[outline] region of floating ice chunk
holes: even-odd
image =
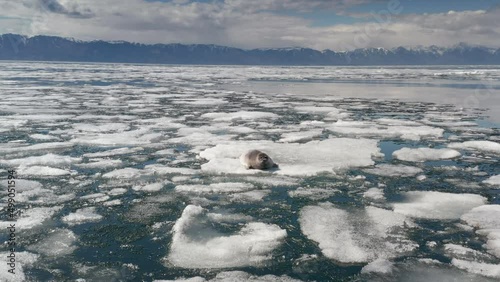
[[[412,149],[410,148],[403,148],[398,150],[393,153],[393,157],[394,157],[400,160],[414,162],[421,162],[437,160],[453,159],[461,156],[460,152],[456,151],[457,150],[442,148],[443,149],[423,148]]]
[[[485,205],[474,208],[470,211],[462,216],[461,220],[465,221],[467,224],[478,229],[476,232],[481,235],[485,235],[487,238],[487,242],[486,247],[490,253],[500,258],[500,205]]]
[[[123,165],[123,162],[120,160],[103,159],[101,160],[92,160],[92,162],[86,163],[76,164],[77,167],[86,169],[101,168],[99,169],[111,168],[115,168],[119,167]]]
[[[496,176],[492,176],[486,180],[483,181],[483,183],[494,186],[496,186],[500,187],[500,175],[494,175]]]
[[[70,148],[74,146],[74,144],[70,142],[52,142],[48,143],[41,143],[32,145],[24,146],[19,146],[11,148],[1,148],[0,146],[0,153],[27,153],[35,151],[41,151],[54,150],[65,149]]]
[[[300,180],[299,178],[295,178],[284,176],[268,175],[264,175],[266,176],[247,176],[243,178],[246,181],[253,182],[261,184],[268,186],[292,186],[297,184]]]
[[[219,105],[228,103],[228,101],[224,99],[210,98],[193,98],[195,99],[190,99],[176,100],[172,102],[175,104],[183,104],[193,106],[205,106],[210,105],[214,106],[215,105]]]
[[[370,122],[364,122],[358,121],[354,122],[350,121],[338,121],[326,128],[337,133],[351,136],[374,137],[378,137],[387,139],[398,138],[409,140],[418,140],[429,137],[435,138],[442,137],[444,129],[426,126],[383,126]]]
[[[83,154],[83,157],[93,158],[106,157],[116,156],[120,155],[131,154],[140,152],[144,150],[144,148],[140,147],[135,147],[133,148],[120,148],[111,150],[103,151],[105,152],[89,153]]]
[[[364,169],[364,172],[381,176],[392,177],[411,177],[423,172],[423,170],[417,167],[403,165],[381,164],[377,164],[374,168]]]
[[[224,113],[208,113],[201,115],[201,118],[211,119],[215,121],[222,121],[243,120],[251,120],[268,119],[272,119],[280,117],[276,114],[268,112],[248,111],[238,111],[240,112]]]
[[[125,132],[114,133],[104,134],[106,133],[94,134],[87,134],[77,137],[73,138],[70,142],[75,144],[92,145],[110,146],[127,145],[139,145],[150,144],[155,140],[161,138],[163,135],[159,133],[153,133],[147,129],[137,129],[139,130],[123,131]]]
[[[20,166],[18,170],[18,173],[22,175],[39,176],[61,176],[71,174],[71,172],[67,170],[57,168],[53,168],[48,166],[34,166],[28,167]]]
[[[374,200],[385,200],[384,191],[383,189],[375,188],[371,188],[367,190],[367,191],[363,193],[363,197],[366,198],[368,198]]]
[[[178,192],[202,193],[232,193],[243,192],[255,189],[254,185],[247,183],[226,183],[216,183],[208,185],[179,185],[174,188]]]
[[[321,136],[322,132],[321,128],[320,130],[313,130],[309,131],[297,132],[285,133],[281,135],[281,139],[277,142],[289,143],[300,142],[310,141],[317,137]]]
[[[92,222],[101,220],[103,217],[95,212],[96,207],[87,207],[89,208],[84,208],[76,210],[76,212],[68,214],[69,215],[62,217],[62,221],[69,225],[76,225],[88,222]]]
[[[389,259],[413,251],[418,245],[406,238],[403,232],[403,227],[407,224],[412,225],[411,221],[407,220],[405,216],[386,210],[374,207],[366,207],[364,211],[349,212],[336,208],[330,203],[325,203],[317,206],[306,206],[300,212],[299,221],[302,233],[312,240],[318,242],[323,254],[327,257],[343,263],[359,263],[370,262],[380,259]]]
[[[365,266],[361,269],[361,273],[378,273],[387,274],[392,272],[393,270],[393,263],[385,259],[381,258],[371,262]]]
[[[311,127],[323,127],[325,123],[324,121],[313,120],[311,121],[303,121],[299,124],[302,126]]]
[[[395,119],[383,118],[379,118],[381,119],[376,119],[375,122],[382,125],[388,125],[392,126],[396,125],[411,126],[421,126],[422,124],[422,123],[414,121],[409,120]]]
[[[452,259],[451,264],[470,273],[482,275],[488,277],[496,278],[500,278],[500,264],[494,264],[484,263],[472,261],[462,260],[456,259]]]
[[[296,190],[288,192],[288,195],[293,198],[308,198],[312,200],[316,200],[327,199],[336,194],[336,193],[340,191],[336,189],[316,188],[306,188],[300,187],[296,189]]]
[[[196,174],[200,171],[194,169],[186,168],[182,168],[165,166],[161,165],[154,164],[152,165],[148,165],[145,167],[145,171],[146,170],[153,173],[162,175],[169,174],[182,174],[191,175]]]
[[[220,144],[212,148],[204,150],[199,156],[210,161],[201,166],[203,171],[213,173],[244,174],[262,173],[258,170],[248,170],[240,163],[239,158],[242,153],[247,151],[252,148],[255,148],[268,153],[279,166],[275,173],[285,175],[314,175],[321,172],[326,172],[339,171],[354,167],[363,167],[373,165],[372,156],[381,156],[376,140],[341,138],[334,138],[321,141],[313,141],[303,144],[290,143],[286,144],[274,143],[270,141],[248,142],[230,142],[226,144]]]
[[[30,134],[29,137],[36,140],[48,141],[55,140],[59,140],[59,138],[55,136],[51,135],[41,134]]]
[[[8,166],[32,166],[36,165],[55,166],[55,167],[62,166],[67,166],[81,161],[81,158],[73,158],[69,156],[63,156],[50,153],[42,156],[33,156],[24,158],[7,160],[0,160],[0,164]]]
[[[154,282],[253,282],[301,282],[301,280],[294,279],[290,277],[285,275],[279,276],[271,275],[257,276],[241,271],[228,271],[224,272],[221,272],[216,275],[216,277],[210,280],[206,280],[200,276],[189,278],[181,278],[174,280],[154,280]]]
[[[135,191],[154,192],[160,191],[166,184],[171,183],[168,181],[163,181],[165,182],[153,183],[152,183],[144,185],[137,185],[132,188]]]
[[[43,187],[41,183],[36,181],[21,179],[15,179],[16,188],[15,186],[15,188],[17,192],[22,192],[41,189]],[[2,179],[4,180],[0,180],[0,186],[4,187],[8,187],[8,179]]]
[[[286,236],[286,231],[281,229],[275,225],[267,224],[256,222],[247,223],[240,231],[235,234],[229,235],[220,234],[217,230],[213,230],[207,222],[208,218],[205,210],[198,206],[189,205],[184,210],[181,217],[177,221],[173,228],[173,235],[171,247],[167,258],[170,263],[178,267],[189,268],[220,268],[253,266],[257,266],[271,258],[272,251],[280,245],[282,241]]]
[[[0,221],[0,228],[4,229],[9,227],[11,223],[15,223],[18,228],[22,230],[33,229],[31,228],[37,227],[44,224],[48,220],[58,211],[63,207],[59,206],[55,206],[53,207],[40,207],[23,210],[21,217],[17,219],[17,222],[7,221]]]
[[[23,282],[27,281],[24,271],[25,271],[25,267],[28,267],[34,264],[38,259],[39,255],[24,251],[22,252],[16,252],[15,255],[16,259],[15,266],[15,274],[10,273],[9,270],[12,269],[8,263],[8,256],[12,254],[9,252],[4,252],[0,253],[0,257],[5,258],[4,263],[0,263],[0,281],[13,282]]]
[[[229,197],[232,202],[241,202],[245,203],[250,202],[258,202],[263,201],[263,199],[272,191],[268,190],[254,190],[252,191],[244,192],[232,194]]]
[[[398,281],[425,282],[433,281],[462,282],[470,281],[479,282],[491,282],[495,281],[490,278],[466,272],[450,265],[451,264],[445,264],[433,259],[424,258],[415,261],[410,259],[403,263],[399,262],[394,264],[392,273],[389,275],[384,275],[368,273],[363,273],[360,278],[361,281],[380,282],[392,281],[394,282]]]
[[[466,141],[462,143],[451,143],[447,146],[454,149],[473,150],[481,151],[485,152],[494,153],[500,154],[500,143],[491,141],[479,140],[481,141]]]
[[[127,179],[130,179],[137,178],[145,174],[147,172],[146,171],[134,168],[124,168],[122,169],[118,169],[107,173],[102,176],[104,178]]]
[[[457,259],[465,260],[480,261],[491,260],[492,256],[488,254],[480,252],[476,250],[472,249],[459,245],[449,243],[444,245],[444,253],[449,257]]]
[[[122,204],[122,201],[119,199],[115,199],[117,200],[108,201],[103,203],[104,206],[117,206]]]
[[[176,143],[189,144],[194,146],[209,145],[213,145],[228,141],[232,139],[236,135],[225,134],[223,135],[211,133],[207,131],[200,130],[199,132],[194,132],[189,134],[185,134],[180,137],[171,138],[166,142],[172,143]]]
[[[298,106],[300,107],[295,107],[296,111],[300,113],[309,113],[327,115],[330,117],[338,119],[341,118],[345,118],[349,116],[350,115],[349,113],[341,112],[341,110],[337,108],[333,107],[329,107],[323,106],[322,107],[318,106]]]
[[[129,129],[129,125],[124,123],[116,123],[94,124],[86,124],[81,123],[77,124],[74,124],[73,127],[76,131],[87,132],[120,132]]]
[[[77,241],[77,237],[71,230],[65,229],[55,229],[57,230],[52,230],[46,238],[35,244],[28,247],[29,250],[35,251],[46,256],[58,257],[71,254],[78,248],[73,244]]]
[[[394,212],[406,215],[410,217],[429,219],[452,220],[458,219],[465,213],[476,207],[483,205],[487,202],[487,199],[479,195],[471,194],[458,194],[429,191],[411,191],[403,193],[405,201],[401,203],[393,203]]]
[[[69,119],[75,117],[72,115],[67,115],[49,114],[33,114],[29,115],[15,115],[10,117],[12,118],[21,119],[25,119],[33,121],[41,121],[45,122],[50,121],[64,120]]]
[[[415,178],[419,181],[423,181],[428,178],[424,175],[419,175]]]

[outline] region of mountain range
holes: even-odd
[[[320,51],[307,48],[273,48],[248,50],[223,46],[203,44],[143,44],[120,41],[83,41],[67,38],[40,35],[31,37],[15,34],[0,35],[0,60],[59,61],[89,62],[142,63],[171,64],[199,64],[222,65],[500,65],[500,48],[496,49],[482,46],[471,46],[463,43],[450,47],[399,47],[391,49],[377,48],[365,48],[341,52],[326,50]]]

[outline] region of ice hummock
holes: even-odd
[[[168,256],[167,255],[168,262],[176,266],[186,268],[222,268],[252,266],[259,266],[264,262],[272,258],[272,251],[280,245],[283,239],[287,236],[287,232],[276,225],[257,222],[251,222],[246,224],[238,231],[232,234],[223,234],[210,227],[210,217],[207,217],[207,211],[198,206],[190,205],[184,209],[181,217],[177,220],[173,228],[173,237]]]

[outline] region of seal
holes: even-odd
[[[262,152],[258,150],[251,150],[246,153],[242,154],[240,157],[240,162],[248,169],[255,169],[264,170],[273,168],[277,168],[278,166],[267,154]]]

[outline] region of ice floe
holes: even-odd
[[[483,183],[494,186],[499,187],[500,187],[500,175],[495,175],[483,181]]]
[[[288,195],[293,198],[308,198],[314,200],[328,199],[330,197],[334,195],[340,191],[338,189],[316,188],[312,188],[314,187],[308,188],[300,187],[295,190],[291,191],[288,192]]]
[[[403,215],[387,210],[369,206],[363,210],[350,212],[336,207],[330,203],[324,203],[316,206],[306,206],[300,212],[299,224],[302,232],[310,239],[318,243],[324,255],[342,263],[361,263],[372,262],[378,259],[389,259],[412,252],[418,245],[407,238],[402,228],[413,223]]]
[[[74,163],[77,163],[81,161],[81,158],[75,158],[68,156],[63,156],[49,153],[45,155],[39,156],[35,156],[17,159],[4,160],[0,160],[0,164],[7,166],[29,166],[40,165],[57,167],[62,166],[68,166]]]
[[[277,114],[269,112],[247,111],[237,111],[239,112],[226,113],[222,112],[216,113],[208,113],[201,115],[201,118],[211,119],[215,121],[221,121],[244,120],[248,120],[271,119],[280,117]]]
[[[364,192],[362,197],[367,198],[374,200],[385,200],[384,191],[383,189],[377,188],[371,188]]]
[[[487,240],[486,247],[490,253],[500,258],[500,205],[483,205],[470,210],[467,214],[462,215],[461,220],[465,221],[469,225],[477,229],[476,233],[480,235],[486,236]]]
[[[14,270],[14,274],[8,271],[13,268],[7,263],[7,257],[12,254],[9,252],[4,252],[0,253],[0,257],[5,258],[5,262],[0,264],[0,281],[13,282],[23,282],[28,281],[25,272],[25,268],[30,267],[40,259],[38,254],[31,253],[24,251],[15,253],[16,259]]]
[[[392,139],[419,140],[423,138],[437,138],[442,137],[444,130],[440,128],[425,126],[404,126],[400,125],[390,126],[391,125],[383,126],[371,122],[351,121],[343,121],[341,120],[326,127],[327,129],[336,133],[349,136],[370,137],[377,137],[387,139]]]
[[[209,185],[179,185],[174,188],[178,192],[203,193],[233,193],[249,191],[255,189],[254,185],[247,183],[214,183]]]
[[[263,172],[258,170],[248,170],[240,164],[239,158],[242,153],[247,151],[251,148],[258,149],[269,154],[275,162],[279,164],[279,169],[275,171],[276,174],[289,175],[312,175],[323,172],[331,172],[343,170],[354,167],[366,167],[374,164],[372,157],[377,157],[382,156],[376,140],[341,138],[334,138],[321,141],[313,141],[303,144],[290,143],[286,144],[281,144],[268,141],[252,142],[232,142],[225,144],[220,144],[212,148],[206,149],[200,153],[200,157],[210,161],[200,166],[204,172],[234,174],[251,174]]]
[[[379,164],[372,168],[362,170],[367,173],[376,175],[380,176],[391,177],[411,177],[423,172],[421,168],[411,166],[401,165],[383,164]]]
[[[464,214],[476,207],[483,205],[487,202],[487,198],[474,194],[459,194],[430,191],[410,191],[402,194],[404,200],[401,202],[393,203],[394,212],[406,215],[410,217],[428,219],[451,220],[459,219]]]
[[[23,165],[21,165],[18,170],[18,173],[22,175],[37,176],[44,176],[51,177],[67,175],[68,175],[72,173],[68,170],[50,167],[48,166],[34,166],[26,167]]]
[[[299,282],[303,280],[294,279],[290,277],[285,275],[279,276],[269,274],[261,276],[254,275],[241,271],[225,271],[219,273],[212,279],[206,280],[205,278],[198,276],[190,278],[180,278],[173,280],[152,280],[155,282],[242,282],[246,281],[253,282],[251,281],[258,282]]]
[[[394,157],[400,160],[414,162],[421,162],[437,160],[443,160],[456,158],[461,156],[460,152],[456,151],[457,150],[442,148],[444,149],[422,148],[418,148],[414,149],[410,148],[403,148],[392,153]]]
[[[496,142],[483,140],[478,140],[480,141],[467,141],[460,143],[452,143],[448,144],[449,149],[450,148],[456,149],[471,150],[475,150],[489,153],[493,153],[500,154],[500,143]]]
[[[83,154],[83,157],[92,158],[110,157],[115,156],[120,156],[128,154],[132,154],[140,152],[144,150],[144,148],[140,147],[136,147],[130,148],[126,147],[128,148],[121,148],[104,151],[100,152],[92,153],[87,153]]]
[[[361,273],[376,273],[387,274],[392,272],[393,270],[393,263],[388,260],[381,258],[371,262],[362,268]]]
[[[26,230],[41,226],[47,221],[52,218],[52,216],[62,208],[62,206],[54,206],[52,207],[40,207],[30,208],[22,211],[21,216],[15,221],[16,226],[23,230]],[[4,229],[10,226],[13,222],[11,221],[0,221],[0,228]]]
[[[451,264],[457,267],[457,268],[465,270],[470,273],[477,274],[488,277],[496,278],[500,278],[500,264],[494,264],[471,261],[455,259],[452,259]]]
[[[104,178],[113,179],[128,179],[137,178],[143,175],[148,172],[139,169],[133,168],[124,168],[122,169],[118,169],[107,173],[101,176]]]
[[[79,209],[74,212],[67,215],[62,218],[62,221],[68,224],[69,225],[76,225],[89,222],[93,222],[101,220],[104,217],[96,213],[96,208],[94,207],[87,207],[89,208],[85,208]]]
[[[34,251],[45,256],[49,256],[58,258],[62,256],[71,254],[78,248],[75,244],[77,240],[77,237],[74,232],[68,229],[54,229],[56,230],[51,230],[45,238],[33,245],[28,246],[28,250]]]
[[[251,222],[246,224],[237,232],[233,234],[223,234],[210,227],[206,210],[198,206],[190,205],[185,208],[182,214],[173,227],[173,238],[167,258],[170,263],[176,266],[186,268],[221,268],[251,266],[257,266],[272,258],[272,251],[280,245],[282,241],[287,235],[286,231],[275,225],[256,222]]]
[[[312,130],[310,131],[309,131],[285,133],[281,135],[281,139],[278,140],[278,142],[289,143],[310,141],[317,137],[321,136],[323,130]]]

